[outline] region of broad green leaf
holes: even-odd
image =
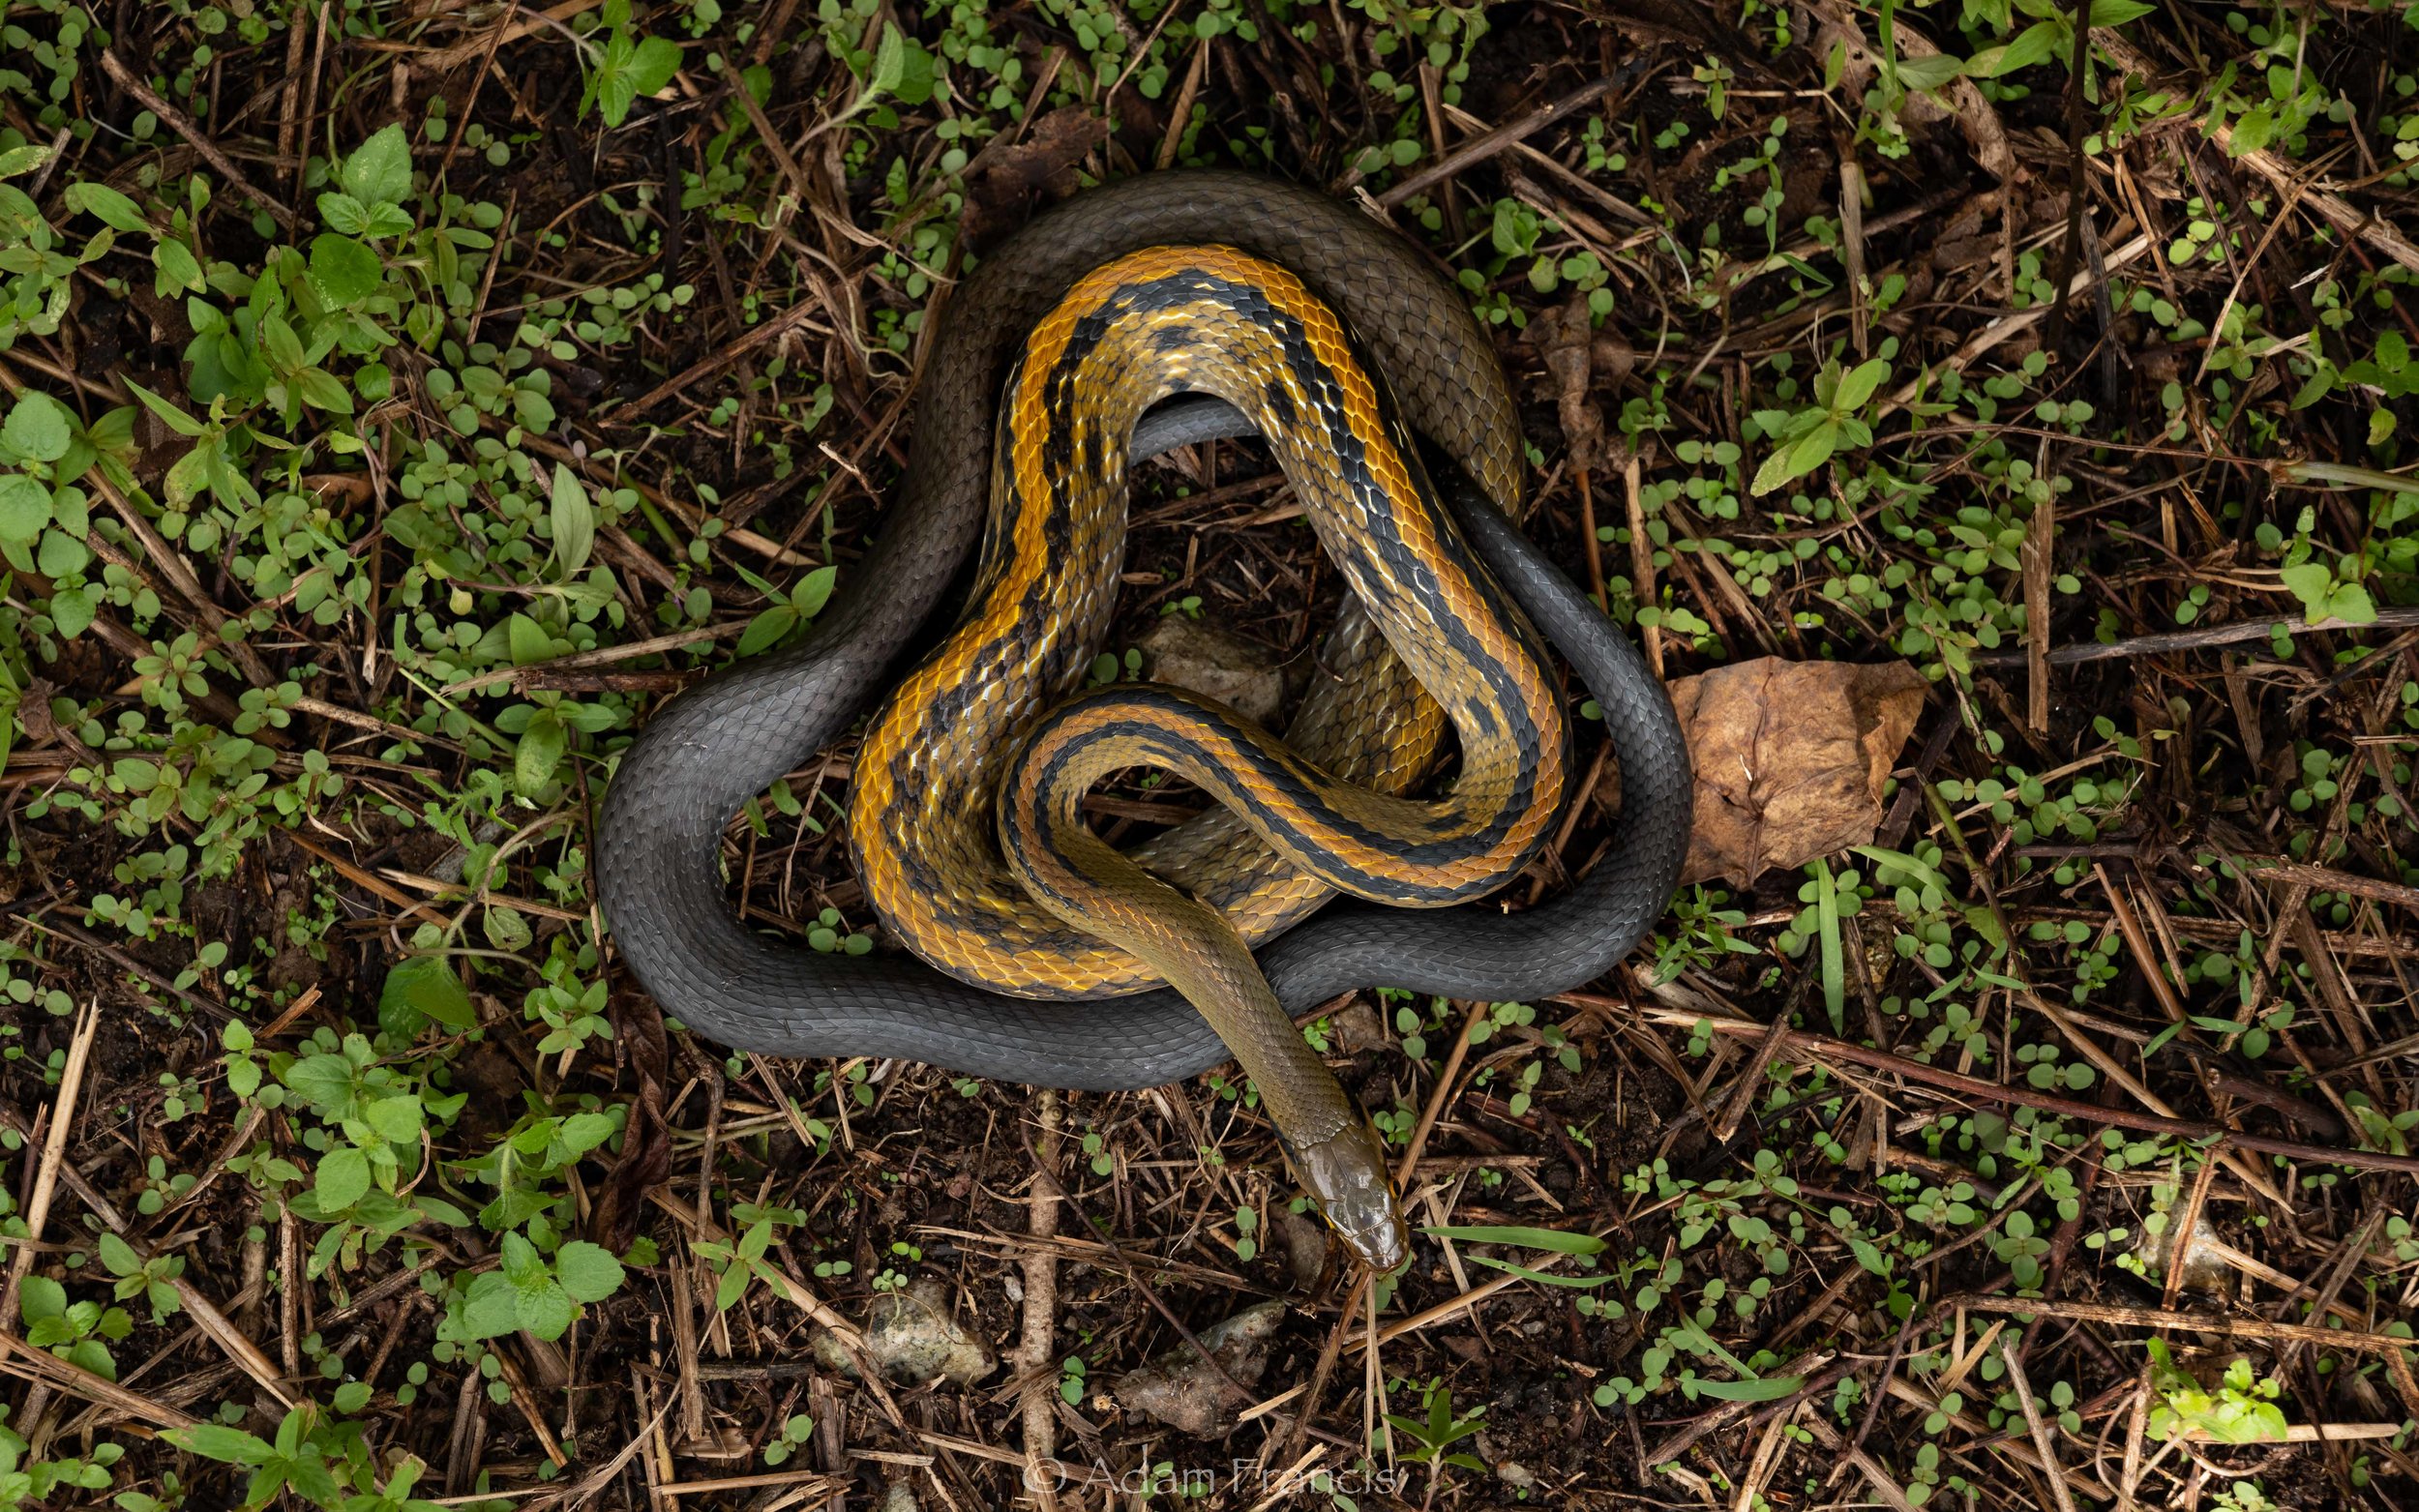
[[[554,554],[566,578],[583,569],[592,551],[595,533],[594,509],[583,487],[568,466],[557,462],[552,473],[551,497],[551,519]]]
[[[53,500],[51,490],[39,481],[22,474],[0,474],[0,544],[23,547],[32,545],[53,519]]]
[[[2366,587],[2356,583],[2345,583],[2337,587],[2329,597],[2327,608],[2333,617],[2352,624],[2371,624],[2375,622],[2378,613]]]
[[[551,660],[554,653],[552,639],[542,628],[525,614],[516,612],[508,617],[506,625],[507,646],[515,666],[531,666]]]
[[[288,1068],[281,1078],[287,1087],[304,1095],[322,1115],[332,1119],[347,1107],[352,1097],[353,1067],[349,1058],[342,1053],[327,1052],[305,1056]]]
[[[79,586],[55,590],[49,602],[49,609],[54,626],[61,636],[71,638],[80,636],[96,620],[98,609],[91,587]]]
[[[2314,619],[2322,614],[2334,583],[2332,569],[2321,563],[2311,562],[2281,568],[2280,577],[2282,583],[2304,604],[2308,616]]]
[[[2270,106],[2262,105],[2247,111],[2233,123],[2229,144],[2234,155],[2238,156],[2265,149],[2274,137],[2277,124],[2275,113]]]
[[[756,615],[742,635],[735,653],[742,658],[757,654],[782,640],[799,623],[796,611],[786,604],[777,604]]]
[[[361,236],[371,228],[370,209],[350,193],[328,192],[318,195],[317,204],[321,219],[333,231],[349,236]]]
[[[407,1095],[386,1098],[371,1103],[363,1110],[364,1119],[378,1136],[392,1144],[410,1145],[418,1141],[422,1127],[422,1110],[419,1098]]]
[[[259,1466],[278,1458],[275,1447],[255,1436],[234,1428],[213,1423],[202,1423],[164,1432],[158,1437],[178,1448],[202,1458],[224,1463]]]
[[[811,570],[792,591],[790,599],[801,619],[812,620],[827,603],[836,579],[836,565],[828,565]]]
[[[67,1350],[66,1357],[70,1362],[106,1380],[114,1381],[118,1379],[115,1363],[105,1344],[100,1339],[87,1338],[74,1345]]]
[[[923,104],[933,97],[937,79],[937,64],[932,55],[913,38],[902,36],[902,60],[899,76],[888,90],[888,95],[900,104],[911,106]],[[1416,142],[1396,142],[1396,151],[1405,146],[1418,147]]]
[[[313,407],[333,413],[348,415],[353,411],[351,392],[343,382],[325,370],[314,367],[303,369],[295,374],[295,384],[302,400]]]
[[[500,905],[490,905],[484,912],[483,929],[491,943],[500,950],[515,952],[524,949],[532,942],[533,933],[523,916],[517,910]]]
[[[565,1149],[574,1154],[582,1154],[603,1144],[612,1135],[612,1121],[609,1115],[593,1112],[582,1112],[563,1118],[555,1136]]]
[[[139,1272],[143,1267],[143,1260],[123,1238],[114,1232],[104,1231],[100,1236],[96,1245],[98,1256],[113,1275],[126,1276]]]
[[[619,1260],[602,1247],[586,1241],[572,1241],[563,1245],[554,1258],[555,1273],[562,1287],[574,1300],[584,1303],[598,1302],[618,1290],[624,1280],[624,1269]]]
[[[1533,1282],[1568,1289],[1591,1289],[1611,1283],[1618,1279],[1610,1274],[1571,1275],[1548,1273],[1502,1260],[1475,1255],[1463,1258],[1469,1262],[1503,1271]]]
[[[2056,50],[2056,44],[2066,29],[2060,21],[2042,20],[2029,27],[2008,44],[1976,54],[1966,65],[1966,72],[1976,77],[1995,77],[2048,61]]]
[[[73,439],[73,419],[55,400],[38,391],[28,391],[15,402],[5,422],[0,422],[0,443],[19,458],[45,462],[55,461],[65,456]]]
[[[90,213],[114,229],[126,233],[148,233],[152,228],[136,203],[119,191],[96,182],[79,180],[67,186],[64,197],[69,208]]]
[[[371,207],[368,225],[362,234],[373,241],[407,234],[413,227],[413,219],[399,206],[381,204]],[[456,226],[448,235],[457,245],[465,245],[473,235],[481,236],[478,245],[491,245],[493,240]]]
[[[550,1278],[515,1288],[517,1311],[522,1327],[539,1339],[551,1341],[561,1337],[576,1317],[576,1304],[564,1289]]]
[[[867,87],[868,94],[884,95],[892,93],[903,79],[906,67],[906,36],[895,23],[886,22],[878,46]]]
[[[19,1309],[24,1321],[31,1323],[63,1318],[68,1306],[67,1293],[62,1284],[51,1278],[29,1274],[20,1285]]]
[[[37,1348],[46,1349],[73,1342],[77,1336],[77,1324],[65,1317],[36,1320],[27,1327],[25,1342]]]
[[[162,239],[153,248],[153,261],[157,270],[156,289],[163,297],[178,293],[203,291],[206,286],[201,266],[191,250],[183,242],[172,239]]]
[[[744,1262],[733,1262],[721,1275],[717,1284],[715,1303],[717,1312],[727,1312],[744,1293],[751,1278],[751,1271]]]
[[[403,202],[411,193],[411,162],[408,138],[401,124],[390,124],[370,137],[346,159],[339,179],[344,191],[365,205]]]
[[[1861,409],[1887,376],[1889,369],[1886,361],[1876,358],[1864,362],[1844,374],[1835,395],[1833,409],[1844,413],[1851,413]]]
[[[1807,474],[1829,460],[1835,448],[1838,432],[1837,424],[1826,417],[1819,425],[1771,454],[1759,469],[1751,488],[1752,494],[1762,495]]]
[[[502,1238],[499,1249],[500,1272],[517,1288],[531,1286],[548,1276],[545,1260],[527,1237],[517,1231],[508,1231]]]
[[[2090,13],[2090,24],[2094,29],[2118,27],[2154,13],[2157,7],[2142,0],[2094,0]]]
[[[567,749],[568,738],[565,726],[555,714],[549,709],[534,716],[521,736],[515,752],[515,782],[517,790],[525,796],[534,796],[552,780]]]
[[[257,327],[262,352],[273,369],[281,372],[291,372],[307,365],[308,354],[299,337],[283,317],[273,312],[262,316]]]
[[[378,291],[384,281],[384,268],[374,250],[352,238],[324,232],[313,240],[311,257],[312,278],[330,302],[345,309],[357,306]]]
[[[1733,1381],[1719,1381],[1698,1379],[1692,1382],[1697,1392],[1722,1401],[1751,1403],[1776,1401],[1792,1395],[1803,1386],[1805,1378],[1793,1376]]]
[[[487,1338],[511,1333],[520,1327],[517,1290],[501,1272],[489,1271],[473,1277],[466,1291],[463,1316],[464,1324],[474,1337]]]
[[[1607,1241],[1595,1236],[1538,1228],[1488,1226],[1465,1227],[1426,1226],[1420,1231],[1431,1236],[1472,1243],[1502,1244],[1575,1256],[1593,1256],[1607,1249]]]
[[[340,1146],[321,1157],[316,1169],[314,1191],[323,1212],[334,1214],[348,1209],[370,1190],[371,1175],[366,1155],[357,1147]]]
[[[61,530],[45,530],[42,538],[37,564],[39,570],[46,576],[54,578],[68,577],[83,571],[91,559],[91,552],[84,544]]]
[[[52,154],[51,149],[45,146],[23,145],[0,152],[0,179],[21,175],[39,168],[49,160]]]
[[[130,379],[122,379],[143,403],[172,430],[181,435],[197,438],[207,433],[208,427],[194,419],[174,402],[146,389]]]
[[[465,1032],[476,1026],[476,1012],[462,981],[444,956],[423,955],[404,958],[389,970],[382,988],[379,1012],[382,1024],[401,1010],[418,1014],[455,1031]]]
[[[682,62],[682,51],[675,43],[658,37],[647,37],[638,42],[631,57],[628,75],[635,95],[652,95],[666,87],[677,72]]]
[[[1944,53],[1930,56],[1900,59],[1896,70],[1901,87],[1913,93],[1939,88],[1953,81],[1964,73],[1964,63]]]

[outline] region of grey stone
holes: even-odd
[[[1275,727],[1283,707],[1286,680],[1266,647],[1232,633],[1179,613],[1163,617],[1140,642],[1150,678],[1218,700],[1265,726]]]
[[[880,1294],[869,1305],[863,1326],[868,1356],[888,1379],[907,1385],[918,1385],[938,1379],[967,1386],[988,1376],[998,1363],[985,1342],[961,1327],[952,1316],[948,1292],[932,1278],[918,1278],[904,1291]],[[810,1337],[810,1347],[820,1361],[836,1373],[855,1375],[855,1364],[829,1332],[818,1327]]]
[[[1287,1309],[1283,1302],[1272,1301],[1257,1304],[1199,1333],[1199,1340],[1224,1369],[1223,1377],[1188,1344],[1113,1380],[1111,1393],[1124,1410],[1141,1412],[1178,1431],[1195,1437],[1210,1437],[1233,1426],[1235,1414],[1248,1402],[1225,1377],[1247,1387],[1256,1386],[1267,1367],[1269,1349]]]

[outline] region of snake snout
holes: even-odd
[[[1410,1238],[1389,1175],[1383,1143],[1367,1122],[1358,1122],[1325,1140],[1298,1146],[1279,1138],[1305,1188],[1319,1203],[1323,1216],[1356,1258],[1380,1273],[1394,1270],[1410,1257]]]
[[[1407,1229],[1389,1197],[1383,1211],[1373,1216],[1362,1228],[1348,1228],[1330,1212],[1330,1218],[1339,1236],[1358,1260],[1379,1274],[1389,1273],[1403,1265],[1409,1260],[1409,1234]]]

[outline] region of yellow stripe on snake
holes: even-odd
[[[967,617],[877,715],[858,759],[849,827],[867,899],[895,936],[941,971],[995,991],[1034,997],[1109,997],[1171,983],[1202,1011],[1251,1076],[1298,1172],[1355,1253],[1385,1269],[1408,1249],[1378,1138],[1272,995],[1250,952],[1338,891],[1403,907],[1439,907],[1483,896],[1524,869],[1548,838],[1573,778],[1558,687],[1533,632],[1452,523],[1377,374],[1362,364],[1339,317],[1284,269],[1226,247],[1134,252],[1085,276],[1032,333],[1000,402],[988,532]],[[1112,616],[1124,553],[1126,458],[1133,424],[1162,398],[1209,393],[1240,409],[1265,435],[1319,539],[1414,681],[1342,678],[1312,697],[1293,750],[1225,707],[1169,688],[1122,683],[1076,694]],[[1235,816],[1183,842],[1120,854],[1091,833],[1080,812],[1086,789],[1117,770],[1160,767],[1194,782]],[[1429,770],[1440,712],[1459,741],[1450,789],[1431,800],[1404,796]]]

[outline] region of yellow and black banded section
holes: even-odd
[[[1338,317],[1285,270],[1226,248],[1158,248],[1125,256],[1084,279],[1034,331],[1003,398],[994,466],[992,518],[969,616],[879,715],[858,758],[850,830],[866,894],[887,927],[929,963],[964,980],[1023,995],[1105,996],[1175,979],[1148,916],[1172,895],[1207,905],[1203,927],[1251,945],[1292,923],[1335,890],[1412,907],[1458,903],[1502,885],[1542,845],[1570,784],[1569,744],[1554,682],[1530,633],[1439,506],[1382,386],[1356,356]],[[1226,710],[1160,689],[1117,687],[1068,701],[1108,624],[1123,555],[1125,442],[1140,414],[1164,397],[1212,393],[1246,412],[1268,439],[1320,538],[1397,657],[1457,733],[1461,757],[1450,792],[1424,802],[1400,796],[1419,776],[1436,728],[1395,697],[1346,710],[1325,751],[1297,753]],[[1110,769],[1137,763],[1177,769],[1211,792],[1259,838],[1123,858],[1079,834],[1081,790]],[[1011,747],[1030,737],[1015,783],[1001,790]]]

